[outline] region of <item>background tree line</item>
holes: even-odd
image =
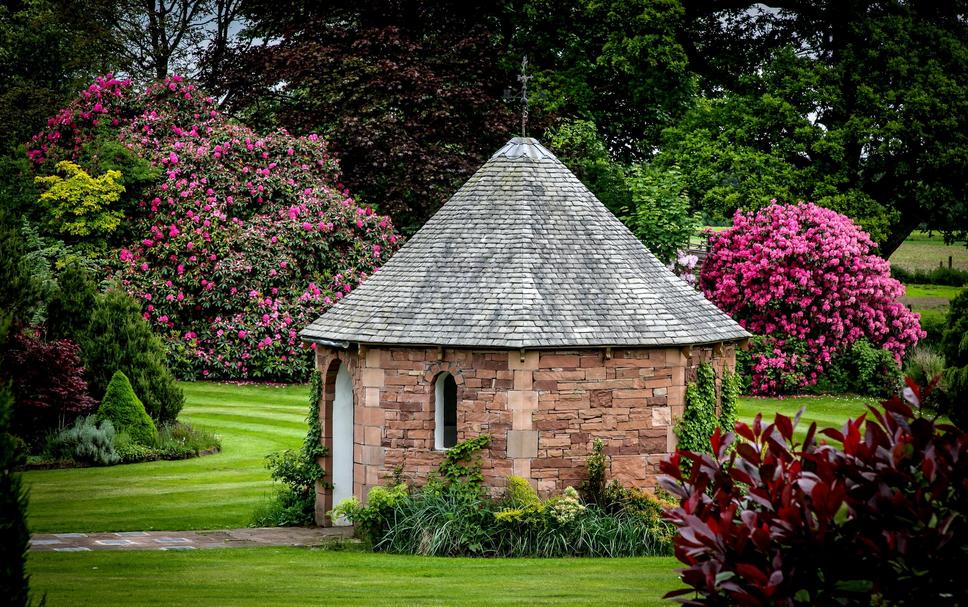
[[[279,0],[97,0],[81,4],[64,0],[13,1],[0,8],[0,143],[9,150],[27,140],[61,104],[95,75],[113,69],[144,83],[176,71],[200,80],[226,110],[250,125],[326,134],[342,163],[343,181],[359,198],[390,214],[406,233],[415,231],[472,171],[517,130],[519,107],[510,96],[523,54],[533,67],[531,132],[549,143],[604,201],[634,224],[636,173],[673,171],[666,196],[687,195],[690,206],[709,222],[726,221],[736,208],[759,208],[773,198],[811,200],[850,215],[872,234],[886,257],[918,226],[941,230],[951,241],[965,241],[968,91],[968,14],[964,0],[942,3],[925,0],[779,0],[765,4],[734,0],[475,0],[457,5],[437,0],[372,0],[313,3]]]

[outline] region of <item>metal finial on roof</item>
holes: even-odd
[[[521,133],[521,137],[527,137],[526,130],[529,110],[528,87],[528,81],[534,77],[527,74],[528,59],[526,53],[523,57],[521,65],[521,72],[518,76],[518,81],[522,84],[520,98],[522,102]]]

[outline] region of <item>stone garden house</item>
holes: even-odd
[[[710,360],[717,371],[735,366],[735,346],[749,334],[661,263],[547,149],[531,138],[515,138],[498,151],[382,269],[300,333],[303,339],[316,343],[317,366],[324,379],[321,440],[330,450],[324,466],[334,489],[318,492],[317,517],[351,494],[361,498],[397,467],[417,480],[437,467],[444,450],[463,439],[486,433],[493,438],[484,455],[484,476],[492,486],[502,487],[508,474],[526,477],[545,495],[581,483],[593,439],[604,439],[611,459],[611,477],[630,485],[652,487],[660,459],[674,448],[673,423],[683,410],[685,387],[700,362]]]

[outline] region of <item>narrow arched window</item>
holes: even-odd
[[[437,376],[435,383],[435,449],[447,449],[454,446],[457,441],[457,386],[454,378],[450,373],[444,372]]]

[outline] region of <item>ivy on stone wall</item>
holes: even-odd
[[[721,378],[720,413],[719,418],[719,427],[724,434],[728,432],[733,432],[737,418],[737,403],[740,392],[741,382],[738,373],[730,371],[724,368]]]
[[[312,481],[322,480],[325,476],[325,470],[319,465],[318,460],[327,454],[326,448],[321,444],[322,428],[320,421],[320,410],[323,385],[321,374],[316,369],[310,376],[310,406],[307,419],[308,429],[302,450],[302,458],[307,464],[307,472]]]
[[[737,373],[725,369],[721,375],[721,383],[719,405],[719,415],[717,415],[717,395],[715,371],[709,363],[702,363],[698,366],[696,381],[687,386],[685,398],[685,410],[675,427],[679,449],[695,452],[710,452],[710,438],[718,426],[725,432],[733,430],[737,414],[737,401],[740,389],[739,377]]]

